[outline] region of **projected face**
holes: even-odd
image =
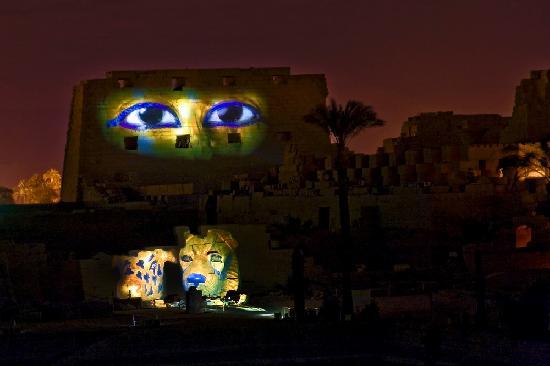
[[[112,144],[133,153],[164,157],[179,157],[187,159],[209,159],[215,156],[244,156],[253,153],[263,141],[268,127],[260,111],[261,99],[251,93],[234,96],[230,96],[213,93],[182,92],[153,90],[130,90],[122,89],[109,96],[99,109],[99,115],[104,135]],[[137,138],[137,144],[130,148],[125,144],[125,138]]]
[[[117,298],[139,297],[143,300],[152,300],[164,298],[165,266],[166,262],[179,263],[181,268],[181,283],[187,292],[192,286],[202,291],[203,295],[213,297],[224,296],[230,290],[238,290],[239,284],[239,267],[235,249],[239,245],[228,231],[217,229],[209,229],[205,237],[189,234],[188,229],[184,237],[186,243],[181,247],[165,247],[132,251],[129,255],[113,256],[113,264],[118,268],[120,276],[117,285]]]
[[[229,233],[221,230],[209,230],[205,238],[194,235],[190,235],[186,240],[186,245],[179,251],[179,260],[182,271],[182,279],[183,285],[187,292],[192,285],[202,291],[203,295],[215,297],[225,295],[228,290],[238,290],[238,264],[234,249],[238,243],[233,239]]]

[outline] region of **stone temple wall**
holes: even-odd
[[[303,123],[302,117],[326,97],[325,77],[318,75],[291,75],[287,68],[270,69],[176,70],[144,72],[112,72],[104,79],[84,82],[76,88],[67,146],[64,197],[69,200],[99,201],[115,192],[117,187],[130,187],[136,191],[136,199],[152,206],[189,203],[201,213],[202,223],[235,224],[269,224],[283,221],[288,214],[312,221],[331,230],[338,230],[336,189],[335,152],[323,130]],[[509,203],[508,211],[513,212],[521,204],[530,211],[545,197],[543,181],[534,179],[512,188],[511,177],[498,168],[507,147],[518,147],[516,140],[533,140],[550,131],[544,124],[549,113],[548,71],[536,71],[517,88],[514,116],[505,117],[494,114],[467,115],[450,112],[422,113],[405,121],[400,136],[388,139],[373,154],[356,154],[349,151],[346,166],[351,189],[350,203],[352,220],[360,220],[364,212],[376,207],[380,215],[380,227],[389,230],[398,229],[436,231],[445,225],[448,230],[459,231],[462,220],[469,217],[486,218],[498,211],[493,202]],[[157,130],[108,129],[104,123],[129,105],[145,98],[158,103],[165,100],[182,120],[182,126],[173,134]],[[260,124],[208,131],[183,123],[190,120],[201,122],[219,99],[244,101],[255,108],[263,118]],[[182,150],[173,145],[178,133],[190,132],[190,146]],[[138,136],[138,150],[125,150],[123,144],[124,138]],[[141,151],[141,140],[152,137],[162,142]],[[236,131],[242,132],[240,144],[229,143],[227,136]],[[526,126],[538,126],[523,136]]]
[[[549,137],[550,127],[550,70],[536,70],[531,72],[530,78],[522,80],[516,90],[514,107],[512,117],[512,121],[508,128],[502,134],[502,143],[527,142],[536,142],[543,138]]]
[[[195,192],[204,192],[217,188],[217,182],[232,175],[257,171],[261,172],[282,162],[284,141],[291,141],[303,152],[321,155],[328,153],[331,145],[326,132],[303,122],[303,116],[325,101],[327,93],[324,75],[291,75],[289,68],[245,69],[199,69],[143,71],[112,71],[103,79],[83,81],[75,87],[65,153],[62,194],[62,201],[100,200],[113,188],[132,188],[154,185],[193,183]],[[142,118],[159,119],[145,123]]]

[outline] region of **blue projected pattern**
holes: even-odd
[[[211,297],[223,297],[229,290],[237,290],[239,285],[239,269],[235,249],[238,245],[229,232],[217,229],[209,229],[205,237],[194,235],[185,230],[185,244],[181,247],[164,247],[133,251],[127,255],[117,256],[113,263],[117,265],[121,275],[117,287],[117,294],[120,298],[139,297],[143,300],[163,299],[165,268],[167,262],[180,264],[181,271],[179,275],[184,289],[188,291],[191,286],[196,287],[203,295]]]
[[[173,111],[166,105],[158,103],[145,102],[135,104],[124,110],[115,118],[107,122],[107,127],[112,127],[119,126],[127,129],[138,130],[144,130],[166,128],[176,128],[181,126],[180,122],[174,111]]]
[[[141,251],[131,256],[127,256],[122,263],[122,267],[123,283],[122,296],[142,297],[144,299],[162,298],[163,290],[163,278],[164,272],[162,268],[165,261],[173,258],[167,256],[165,252],[161,250],[152,251]]]
[[[204,127],[240,127],[252,125],[258,122],[260,118],[259,112],[252,105],[237,101],[225,101],[227,102],[222,102],[215,105],[207,112],[203,122]]]

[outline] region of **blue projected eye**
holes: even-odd
[[[213,262],[222,262],[222,256],[218,254],[212,254],[210,258],[210,261]]]
[[[158,103],[138,103],[122,111],[115,119],[111,120],[107,123],[108,128],[118,126],[129,129],[136,130],[142,130],[166,128],[172,128],[181,127],[180,122],[175,113],[168,106]]]
[[[251,125],[257,123],[260,117],[259,113],[256,108],[248,104],[237,101],[229,101],[225,102],[222,102],[215,105],[208,111],[204,120],[204,127],[239,127]]]

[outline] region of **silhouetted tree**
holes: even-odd
[[[512,179],[510,190],[516,190],[518,181],[530,177],[544,178],[547,184],[550,183],[550,148],[548,139],[544,139],[536,143],[513,145],[506,146],[503,150],[505,156],[500,159],[498,168],[503,170],[504,174]]]
[[[310,114],[304,116],[304,120],[320,127],[327,131],[337,144],[337,154],[335,163],[338,179],[338,193],[342,249],[344,263],[343,278],[343,311],[345,317],[349,317],[353,312],[353,303],[351,291],[351,279],[353,244],[351,237],[351,228],[349,206],[349,184],[346,172],[345,157],[349,141],[365,129],[371,127],[383,125],[383,121],[377,118],[377,115],[373,108],[358,101],[350,100],[343,106],[332,99],[328,105],[323,104],[314,109]]]
[[[293,249],[292,258],[292,285],[294,304],[294,308],[297,320],[302,321],[305,317],[305,276],[304,272],[305,254],[307,243],[311,238],[313,229],[313,225],[311,221],[302,222],[300,218],[289,216],[286,223],[273,225],[273,229],[277,232],[276,236],[283,240],[286,247],[290,247]]]

